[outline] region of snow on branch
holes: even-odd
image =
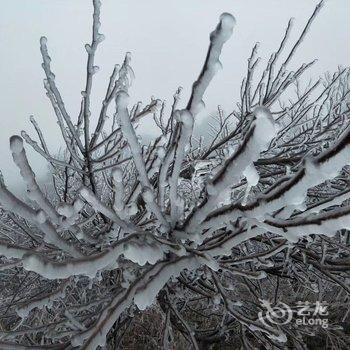
[[[10,138],[10,148],[12,152],[13,160],[20,170],[20,173],[27,186],[27,194],[29,198],[37,203],[40,207],[49,217],[56,225],[60,222],[60,218],[58,214],[51,204],[47,199],[40,189],[36,181],[34,173],[29,165],[25,150],[23,146],[23,141],[21,137],[15,135]]]
[[[10,150],[27,188],[27,195],[23,200],[13,194],[0,178],[0,347],[9,348],[95,349],[134,348],[142,342],[149,348],[168,347],[206,349],[226,342],[230,347],[274,349],[289,346],[297,349],[305,348],[309,341],[308,330],[302,332],[292,323],[269,323],[260,317],[263,309],[269,307],[272,315],[277,315],[275,308],[285,304],[293,308],[296,300],[324,300],[332,304],[336,299],[343,305],[349,297],[350,264],[349,139],[350,69],[343,68],[305,86],[300,79],[315,61],[300,65],[294,72],[287,68],[324,2],[317,6],[295,44],[285,53],[292,28],[291,20],[276,51],[270,55],[258,79],[258,43],[252,49],[238,102],[228,114],[220,105],[208,124],[208,134],[197,137],[194,120],[204,105],[204,94],[221,65],[220,57],[223,46],[232,34],[235,20],[231,14],[223,13],[210,37],[210,44],[202,70],[193,85],[190,98],[185,108],[179,107],[181,87],[176,92],[169,113],[165,101],[153,97],[144,105],[140,102],[129,107],[129,88],[133,77],[130,52],[126,54],[123,64],[113,67],[93,132],[90,131],[93,78],[98,69],[94,62],[97,49],[104,37],[100,32],[101,1],[93,0],[92,40],[85,47],[87,54],[86,81],[76,125],[69,116],[55,82],[51,68],[46,37],[41,39],[41,50],[46,78],[44,86],[53,108],[66,148],[57,155],[50,154],[43,132],[35,120],[31,119],[39,141],[34,140],[25,131],[10,138]],[[40,188],[23,146],[23,138],[50,166],[53,181]],[[147,145],[139,140],[137,126],[146,115],[159,127],[159,134]],[[349,348],[344,331],[337,334],[320,329],[316,335],[341,349]],[[347,316],[332,308],[332,321],[346,324]],[[108,122],[109,107],[115,103],[115,114]],[[296,97],[289,90],[293,84],[296,88]]]
[[[210,35],[210,44],[204,65],[200,74],[196,82],[193,84],[191,96],[187,105],[187,109],[194,115],[198,113],[203,107],[204,102],[202,101],[204,93],[216,73],[221,67],[221,63],[219,60],[222,48],[225,42],[231,37],[236,20],[230,13],[223,13],[220,17],[220,21],[216,28]]]

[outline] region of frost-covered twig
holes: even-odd
[[[192,93],[187,106],[187,110],[191,112],[195,116],[203,106],[203,102],[202,100],[204,93],[215,74],[221,68],[221,64],[219,60],[222,48],[225,42],[231,37],[235,23],[235,19],[230,13],[223,13],[220,18],[220,21],[215,30],[210,35],[210,44],[205,62],[202,70],[197,81],[193,84]]]

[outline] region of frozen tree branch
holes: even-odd
[[[302,330],[293,324],[268,324],[258,316],[267,304],[273,309],[281,303],[292,306],[301,300],[329,302],[334,322],[348,326],[348,311],[342,316],[334,305],[348,301],[350,290],[350,240],[349,171],[350,69],[342,68],[303,86],[301,79],[316,60],[301,65],[293,72],[288,67],[324,3],[318,5],[292,48],[285,54],[292,27],[292,20],[288,24],[280,44],[259,73],[258,43],[252,48],[237,104],[229,114],[220,107],[208,123],[208,137],[196,137],[194,120],[204,105],[204,94],[221,65],[220,58],[223,46],[233,33],[235,18],[224,12],[210,38],[209,48],[198,79],[193,84],[189,100],[185,108],[179,107],[181,87],[175,92],[169,114],[165,102],[154,98],[144,107],[140,102],[128,108],[130,87],[133,76],[130,53],[126,54],[123,64],[113,67],[92,135],[90,128],[92,119],[93,77],[98,70],[95,61],[97,47],[104,38],[100,31],[101,2],[93,0],[92,41],[85,46],[87,53],[86,81],[76,125],[68,114],[52,73],[46,38],[42,37],[40,46],[46,78],[44,86],[58,122],[65,147],[60,155],[51,155],[42,131],[34,118],[30,119],[38,138],[37,142],[25,132],[10,138],[10,150],[27,188],[27,198],[23,200],[13,194],[0,178],[0,347],[6,349],[102,349],[130,348],[137,343],[152,347],[206,349],[223,343],[240,348],[309,348],[311,329]],[[41,189],[24,150],[23,139],[51,165],[53,184]],[[147,145],[140,143],[136,126],[146,116],[153,119],[160,134]],[[316,333],[319,339],[326,338],[336,350],[348,348],[350,341],[344,331],[319,329]],[[109,123],[107,115],[115,101],[115,113]]]

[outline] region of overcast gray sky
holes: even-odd
[[[96,75],[93,90],[93,111],[98,112],[108,77],[115,63],[121,63],[125,52],[132,51],[132,64],[136,77],[131,93],[133,100],[148,102],[151,95],[170,101],[177,86],[183,86],[183,101],[187,100],[192,82],[197,77],[204,59],[209,42],[208,35],[215,28],[219,15],[223,12],[230,12],[235,16],[237,23],[233,36],[225,46],[221,59],[224,68],[215,78],[205,96],[206,108],[202,115],[211,113],[219,103],[226,110],[232,109],[238,95],[240,81],[245,73],[247,58],[254,43],[260,42],[260,55],[264,58],[277,48],[289,18],[296,17],[292,39],[298,35],[318,1],[312,0],[154,0],[102,0],[101,20],[102,24],[100,31],[107,37],[101,45],[96,57],[96,64],[100,66],[100,72]],[[48,45],[57,84],[60,89],[68,110],[74,118],[78,113],[85,76],[86,56],[84,44],[90,41],[92,16],[92,0],[1,0],[0,25],[1,62],[0,67],[0,146],[1,168],[11,188],[17,187],[18,169],[12,165],[7,138],[23,129],[30,130],[29,115],[34,114],[46,135],[52,152],[57,150],[61,142],[56,122],[42,86],[43,75],[39,47],[39,37],[45,35],[48,39]],[[307,74],[314,79],[325,70],[334,71],[338,65],[348,65],[350,54],[349,36],[350,30],[350,0],[328,0],[314,24],[292,65],[318,58],[318,64]],[[36,170],[43,171],[39,156],[30,153],[30,157]]]

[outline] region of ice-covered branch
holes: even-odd
[[[255,119],[241,144],[235,152],[225,161],[224,165],[220,168],[209,182],[207,186],[208,197],[199,207],[195,209],[192,215],[187,221],[185,225],[185,230],[192,233],[196,232],[198,228],[198,224],[202,223],[210,212],[218,205],[222,197],[229,188],[239,181],[248,167],[253,165],[253,163],[268,146],[270,142],[276,134],[277,130],[271,114],[266,108],[260,107],[255,110]]]
[[[180,111],[176,111],[176,117],[181,125],[181,132],[175,149],[174,158],[174,163],[171,177],[169,181],[170,187],[170,192],[169,196],[171,205],[171,214],[172,224],[174,227],[179,217],[180,212],[179,205],[179,200],[177,191],[178,187],[178,180],[182,164],[184,160],[187,151],[189,147],[190,139],[192,135],[193,126],[194,122],[192,113],[187,110],[182,110]]]
[[[47,82],[50,88],[50,90],[54,96],[58,107],[67,125],[72,136],[77,143],[80,150],[83,151],[83,146],[80,140],[76,130],[71,120],[71,119],[66,110],[64,103],[55,83],[55,76],[51,69],[50,62],[51,64],[51,59],[48,53],[47,44],[47,37],[41,37],[40,42],[40,48],[43,60],[42,66],[45,72],[46,76]]]
[[[126,139],[129,145],[131,153],[132,153],[136,168],[138,172],[140,181],[143,186],[146,187],[153,188],[149,180],[146,169],[142,154],[142,150],[136,135],[135,130],[131,122],[129,114],[127,108],[129,97],[125,91],[119,92],[116,100],[117,110],[118,115],[120,119],[120,124],[123,135]]]
[[[128,224],[123,221],[113,210],[102,203],[96,196],[93,192],[86,187],[82,187],[79,191],[79,194],[95,209],[105,215],[111,220],[117,224],[128,232],[135,232],[139,230],[134,226],[132,224]]]
[[[235,19],[230,13],[223,13],[220,17],[220,21],[215,30],[210,35],[210,44],[205,62],[201,72],[197,80],[193,85],[191,96],[187,105],[187,110],[191,112],[195,116],[202,108],[204,103],[202,100],[205,92],[215,74],[221,67],[221,63],[219,60],[222,48],[225,42],[231,37],[235,23]]]
[[[98,46],[104,39],[104,35],[99,32],[100,24],[100,16],[101,0],[93,0],[93,4],[94,10],[93,17],[92,40],[91,44],[86,44],[85,47],[88,55],[87,64],[86,82],[85,89],[83,92],[83,110],[84,130],[85,152],[89,152],[90,144],[89,146],[90,138],[90,115],[91,117],[90,104],[93,75],[99,71],[99,67],[94,65],[95,54]]]
[[[60,223],[60,216],[52,205],[47,199],[40,189],[36,181],[34,172],[32,170],[29,164],[23,144],[23,139],[16,135],[15,135],[10,138],[10,147],[12,152],[13,160],[20,170],[20,173],[27,186],[27,194],[30,199],[36,202],[39,206],[48,216],[53,223],[58,224]]]
[[[54,183],[41,190],[30,166],[20,136],[11,137],[11,153],[27,187],[30,204],[25,203],[8,190],[0,177],[0,299],[4,301],[0,308],[0,347],[11,348],[95,349],[131,347],[142,338],[146,347],[165,346],[182,347],[185,340],[198,349],[213,347],[225,341],[228,345],[246,348],[282,348],[281,342],[288,341],[288,346],[303,349],[306,337],[293,323],[270,326],[261,320],[260,313],[268,304],[272,311],[281,301],[292,307],[296,300],[347,300],[350,290],[347,285],[350,278],[350,212],[349,201],[350,169],[349,106],[350,96],[349,69],[343,68],[303,87],[300,78],[316,61],[311,61],[290,72],[287,67],[308,31],[322,4],[317,7],[291,50],[284,54],[292,26],[289,22],[279,47],[270,56],[258,77],[258,44],[253,47],[241,86],[239,102],[229,114],[220,107],[208,125],[211,139],[196,136],[194,121],[204,104],[204,94],[221,64],[219,60],[223,46],[232,33],[235,22],[233,15],[224,13],[212,34],[205,61],[185,109],[179,106],[180,88],[176,91],[171,109],[153,97],[144,108],[140,101],[128,109],[129,89],[133,75],[128,52],[121,66],[116,65],[109,78],[98,117],[92,122],[93,77],[99,68],[94,64],[97,47],[104,37],[99,33],[101,2],[93,0],[92,41],[85,46],[87,53],[86,81],[77,122],[73,124],[57,88],[50,64],[45,38],[40,39],[45,77],[44,85],[57,119],[65,145],[63,157],[51,155],[42,131],[32,117],[31,121],[38,136],[38,143],[23,131],[22,138],[51,165]],[[160,133],[146,145],[141,143],[136,132],[140,120],[146,116],[152,117]],[[111,122],[107,122],[110,105],[115,101],[116,109]],[[332,309],[332,321],[347,320]],[[322,336],[331,337],[331,332],[321,331]],[[147,329],[147,337],[141,334],[140,329]],[[91,134],[90,125],[96,122],[96,127]],[[295,85],[296,98],[290,90]]]
[[[119,240],[109,248],[100,253],[74,259],[70,259],[60,262],[54,261],[38,254],[31,254],[24,250],[16,247],[10,248],[13,252],[14,257],[18,258],[22,258],[23,267],[28,271],[32,271],[48,279],[65,279],[73,276],[82,275],[94,278],[99,271],[109,270],[113,270],[119,266],[118,259],[122,254],[126,260],[127,259],[142,266],[147,263],[154,264],[163,259],[165,253],[170,251],[177,252],[181,255],[184,252],[178,248],[174,248],[169,245],[164,244],[160,244],[161,241],[154,239],[152,234],[147,233],[136,233],[128,235],[124,238]],[[4,245],[4,249],[9,246]]]
[[[0,185],[0,204],[4,209],[14,213],[31,222],[41,230],[44,234],[44,241],[50,244],[52,244],[75,257],[82,255],[75,247],[68,243],[58,233],[52,224],[48,221],[44,212],[40,210],[36,211],[20,200],[11,193],[4,185]]]

